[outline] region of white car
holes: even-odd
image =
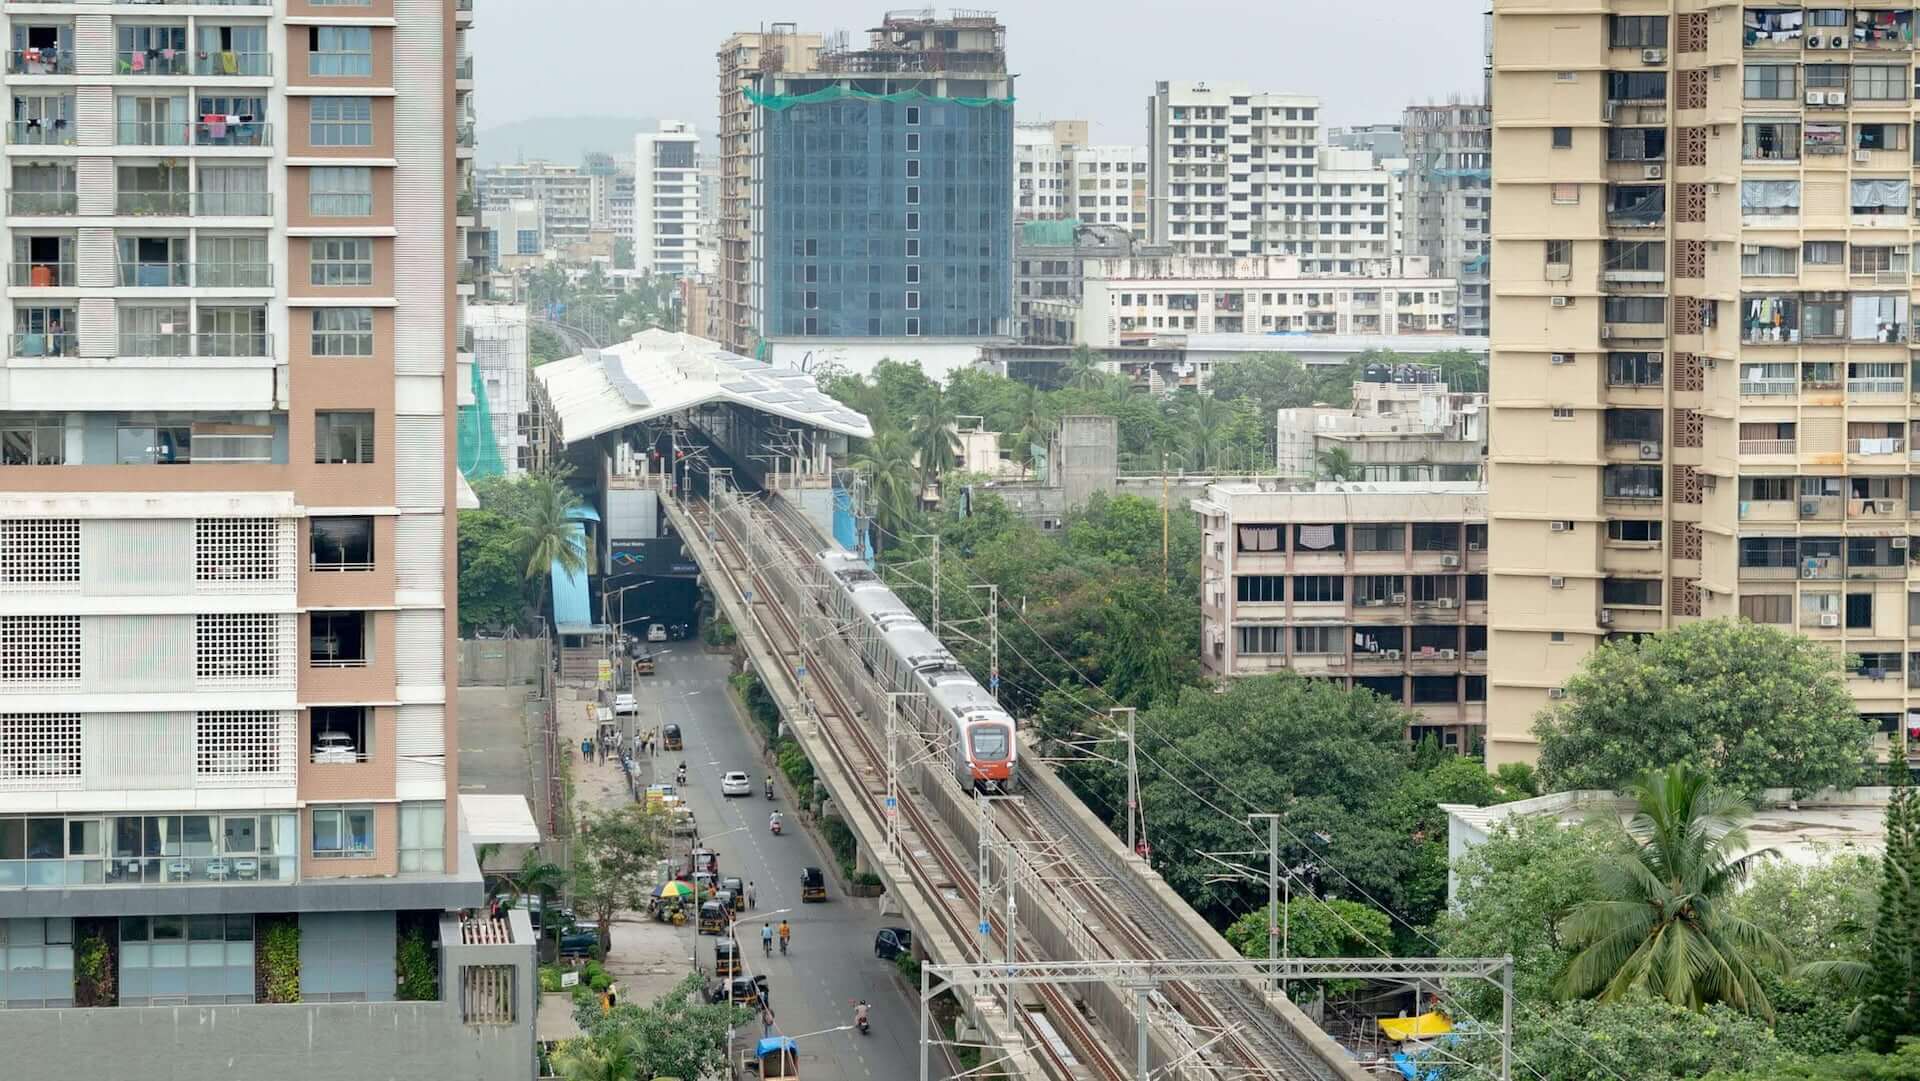
[[[668,640],[668,632],[666,626],[660,623],[654,623],[649,625],[646,637],[648,642],[664,642]]]
[[[752,782],[747,773],[740,771],[730,771],[723,776],[722,787],[723,796],[749,796],[752,791]]]
[[[614,699],[614,714],[619,715],[637,714],[637,699],[633,693],[618,693]]]
[[[353,738],[346,733],[334,731],[323,731],[313,739],[311,762],[318,764],[332,764],[353,763],[359,760]]]

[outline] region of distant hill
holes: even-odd
[[[606,116],[570,117],[533,118],[479,129],[476,159],[481,166],[531,159],[542,159],[577,164],[585,153],[597,151],[631,157],[634,135],[643,130],[657,130],[657,121],[644,117]]]

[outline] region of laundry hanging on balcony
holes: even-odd
[[[1298,548],[1318,551],[1333,547],[1335,540],[1334,527],[1330,525],[1304,525],[1297,527],[1296,540]]]

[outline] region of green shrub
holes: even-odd
[[[271,1003],[296,1003],[300,1001],[300,929],[296,920],[288,918],[280,918],[268,926],[262,938],[262,945],[267,1001]]]
[[[780,743],[777,752],[777,759],[782,772],[802,795],[804,800],[811,791],[815,775],[810,761],[797,743],[789,740]]]
[[[921,980],[921,964],[910,952],[903,952],[895,957],[894,962],[897,969],[910,986],[919,987]]]
[[[706,625],[703,631],[703,639],[708,645],[720,647],[733,645],[737,639],[737,635],[730,623],[723,619],[716,619]]]
[[[399,943],[396,961],[399,983],[396,996],[400,1001],[436,1001],[438,997],[438,973],[433,954],[423,933],[417,928],[407,932]]]
[[[557,992],[562,990],[562,972],[558,966],[549,965],[539,968],[539,975],[540,991],[545,992]]]
[[[881,878],[874,872],[866,870],[861,870],[852,874],[850,878],[851,884],[856,887],[875,887],[883,885]]]
[[[74,952],[76,1003],[81,1006],[112,1006],[117,1004],[116,976],[112,963],[112,952],[105,938],[101,934],[89,933],[80,938]]]

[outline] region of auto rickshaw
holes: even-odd
[[[712,875],[717,875],[719,871],[717,851],[705,848],[694,848],[689,852],[687,868],[690,875],[696,875],[703,872]]]
[[[724,936],[715,943],[714,960],[716,977],[725,978],[740,974],[742,970],[741,966],[740,951],[736,938]]]
[[[803,868],[801,875],[801,897],[803,902],[824,901],[827,896],[824,872],[819,868],[810,866]]]
[[[725,935],[729,928],[729,909],[718,900],[703,901],[699,909],[698,930],[701,934]]]
[[[799,1081],[799,1055],[796,1040],[784,1037],[775,1037],[759,1040],[752,1057],[741,1060],[739,1076],[756,1075],[764,1081]]]
[[[662,748],[667,751],[678,751],[683,749],[683,742],[680,726],[673,723],[666,723],[662,729]]]
[[[722,892],[730,895],[732,900],[732,908],[737,913],[746,912],[746,902],[742,880],[737,877],[725,877],[720,880],[719,888]]]

